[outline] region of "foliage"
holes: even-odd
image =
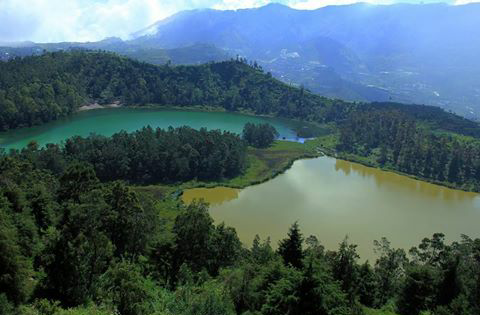
[[[387,309],[398,308],[401,315],[419,314],[426,311],[435,314],[474,314],[478,311],[480,241],[464,237],[462,241],[446,245],[442,234],[435,234],[410,250],[410,261],[403,250],[391,248],[386,238],[376,243],[378,258],[373,267],[368,263],[358,264],[355,245],[345,239],[336,251],[325,251],[316,236],[308,236],[303,249],[303,237],[298,224],[294,223],[276,253],[271,247],[268,238],[263,242],[256,236],[251,249],[243,248],[234,230],[222,224],[214,225],[205,202],[197,201],[187,206],[169,199],[154,202],[140,189],[132,189],[123,182],[101,182],[96,176],[95,169],[84,163],[72,162],[63,173],[56,175],[37,166],[41,164],[16,154],[2,157],[0,161],[0,195],[1,207],[0,250],[2,267],[0,300],[2,313],[10,314],[160,314],[164,315],[207,314],[307,314],[352,315],[362,313],[361,303]],[[168,228],[163,215],[167,213],[173,224]]]
[[[161,105],[182,106],[203,105],[224,107],[229,110],[249,109],[259,114],[281,113],[292,117],[309,114],[309,107],[331,102],[324,98],[305,93],[273,79],[258,68],[251,67],[242,60],[235,60],[195,66],[156,66],[121,57],[112,53],[79,51],[46,53],[42,55],[14,59],[7,62],[0,62],[0,131],[47,122],[72,113],[82,105],[95,102],[102,104],[120,102],[127,105],[144,105],[150,103]]]
[[[258,148],[265,148],[271,145],[275,139],[278,135],[278,133],[274,127],[267,123],[265,124],[260,124],[256,125],[252,123],[247,123],[244,127],[242,135],[243,141],[244,139],[248,145]]]
[[[149,290],[148,280],[143,277],[137,265],[124,260],[114,264],[101,276],[99,285],[100,289],[99,300],[103,303],[110,303],[121,315],[135,315],[152,314],[151,300],[154,299]]]
[[[343,124],[340,129],[340,139],[337,148],[342,151],[356,154],[362,156],[373,156],[376,160],[376,164],[433,181],[447,183],[455,187],[476,191],[480,191],[480,146],[477,139],[462,138],[447,134],[434,134],[419,126],[417,121],[407,115],[395,110],[386,111],[362,112],[350,116]]]
[[[40,148],[34,142],[22,150],[0,155],[0,310],[5,313],[34,314],[196,314],[308,314],[351,315],[361,313],[360,304],[399,311],[402,315],[421,314],[480,314],[480,240],[463,237],[461,241],[446,244],[441,233],[425,239],[407,255],[403,249],[393,249],[385,238],[375,243],[378,259],[372,264],[359,264],[355,245],[344,240],[336,251],[325,251],[317,238],[310,235],[305,243],[298,224],[294,223],[275,253],[269,241],[256,238],[251,249],[243,248],[234,229],[222,224],[215,225],[204,202],[198,201],[187,206],[171,198],[166,189],[157,200],[150,199],[141,188],[128,185],[148,183],[181,183],[192,180],[222,180],[240,175],[246,166],[246,145],[239,136],[219,131],[194,130],[185,127],[165,130],[146,128],[131,134],[121,132],[109,137],[94,136],[69,138],[64,146],[52,145]],[[477,128],[455,116],[426,107],[403,107],[396,104],[352,104],[328,100],[272,80],[259,69],[250,67],[240,60],[193,67],[157,67],[102,53],[72,52],[50,54],[11,61],[0,65],[0,124],[3,129],[47,121],[71,112],[88,99],[104,102],[120,100],[126,104],[153,102],[172,105],[204,104],[222,106],[231,110],[248,109],[254,112],[325,122],[341,123],[338,150],[378,158],[378,162],[404,172],[463,185],[478,186],[478,141],[458,134],[476,136]],[[283,166],[287,149],[299,145],[276,143],[268,149],[247,148],[263,163]],[[447,129],[458,135],[433,134],[434,126],[445,119]],[[303,147],[294,154],[312,153]],[[337,134],[324,141],[334,142]]]
[[[59,193],[62,200],[68,195],[77,201],[79,193],[98,184],[92,181],[93,174],[102,181],[124,180],[136,183],[168,183],[195,179],[208,181],[234,177],[242,172],[246,165],[246,146],[239,136],[229,132],[223,132],[219,130],[193,129],[189,127],[171,128],[167,130],[146,127],[133,133],[120,132],[109,137],[99,136],[93,134],[85,138],[77,136],[67,139],[64,146],[51,144],[46,147],[39,149],[35,146],[30,146],[19,151],[12,150],[9,156],[18,156],[31,162],[41,168],[47,169],[57,174],[64,173],[60,179],[61,186]]]
[[[479,124],[433,106],[409,105],[387,102],[363,104],[332,100],[313,94],[303,88],[291,87],[274,79],[255,64],[249,65],[243,58],[227,61],[194,66],[157,66],[131,60],[111,53],[77,50],[67,52],[57,52],[15,59],[0,63],[0,131],[47,122],[73,113],[82,105],[97,102],[101,104],[120,103],[126,106],[143,106],[150,104],[176,106],[209,106],[220,107],[230,111],[243,111],[263,115],[270,115],[329,124],[340,128],[340,142],[337,148],[339,152],[368,158],[369,163],[466,190],[480,191],[479,178],[480,171],[478,139],[480,135]],[[174,177],[183,180],[193,178],[192,173],[198,165],[189,165],[187,159],[174,157],[176,164],[159,166],[171,169],[171,174],[153,174],[136,164],[132,166],[138,159],[121,152],[125,148],[108,146],[108,161],[101,161],[97,173],[98,178],[126,176],[135,177],[140,182],[152,182],[156,175],[167,176],[171,181]],[[252,136],[254,128],[248,128],[245,139],[252,145],[264,147],[270,144],[273,130],[256,126],[262,136]],[[219,173],[210,177],[220,178],[237,169],[233,165],[231,170],[210,169]],[[190,157],[196,152],[188,146],[174,150]],[[61,161],[49,159],[51,169],[61,167]],[[100,136],[91,146],[105,144]],[[140,154],[139,158],[146,163],[155,162]],[[92,164],[97,156],[89,156],[89,160]],[[57,149],[51,148],[50,157]],[[139,148],[138,153],[144,153],[144,148]],[[233,153],[227,159],[237,157]],[[114,159],[115,154],[122,158]]]
[[[303,240],[303,236],[300,232],[299,227],[296,221],[290,228],[288,234],[288,238],[281,240],[278,247],[278,252],[282,257],[284,262],[287,266],[291,265],[293,267],[298,268],[302,268],[303,264],[302,260],[304,255],[302,247]]]

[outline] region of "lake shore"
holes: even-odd
[[[465,184],[461,185],[424,178],[422,176],[405,173],[399,171],[394,168],[377,163],[374,156],[365,157],[353,154],[337,152],[336,147],[338,141],[334,126],[328,125],[324,125],[308,122],[303,122],[293,119],[287,119],[291,122],[310,124],[312,128],[322,129],[324,134],[305,142],[305,147],[300,144],[292,144],[293,148],[283,144],[284,150],[280,153],[275,146],[264,151],[250,149],[250,153],[252,153],[249,157],[252,166],[242,175],[233,179],[217,182],[205,183],[190,182],[183,185],[187,188],[200,187],[211,187],[224,186],[234,188],[244,188],[253,185],[262,183],[271,179],[290,168],[294,161],[304,158],[312,158],[323,154],[328,156],[353,162],[366,166],[371,167],[398,174],[422,181],[454,189],[472,192],[480,192],[477,188]],[[97,103],[93,103],[80,107],[77,112],[88,112],[97,109],[137,109],[164,110],[210,112],[228,112],[223,108],[212,106],[162,106],[154,104],[148,104],[141,106],[126,106],[118,101],[108,104],[102,105]],[[231,112],[231,114],[245,115],[254,117],[274,118],[270,115],[254,115],[252,112],[240,111]],[[3,147],[7,141],[6,134],[0,134],[0,143]],[[290,129],[297,131],[294,127],[290,127]],[[300,145],[302,147],[294,147]]]
[[[336,147],[337,141],[336,136],[332,134],[332,135],[317,138],[312,141],[315,145],[324,155],[335,158],[359,164],[364,166],[381,170],[386,172],[390,172],[420,181],[456,190],[468,192],[480,193],[480,191],[475,189],[472,187],[459,186],[448,182],[435,180],[422,177],[422,176],[402,172],[386,165],[380,165],[372,156],[366,157],[354,154],[348,153],[337,152]]]
[[[94,103],[81,106],[78,110],[78,112],[93,110],[97,109],[116,108],[123,107],[121,103],[119,102],[114,102],[110,104],[101,105],[97,103]]]
[[[162,199],[170,196],[176,199],[181,197],[184,190],[199,188],[209,188],[224,187],[237,189],[241,189],[267,182],[290,169],[296,160],[316,158],[324,155],[317,150],[314,144],[308,141],[304,143],[290,141],[278,140],[270,147],[263,149],[249,147],[247,152],[248,166],[244,173],[234,178],[217,181],[208,182],[198,181],[191,181],[179,184],[163,185],[153,185],[144,187],[136,186],[135,189],[145,191],[157,197],[162,196]]]
[[[316,158],[322,156],[326,156],[337,159],[355,163],[367,167],[407,177],[408,178],[435,185],[465,192],[480,193],[471,189],[463,189],[450,183],[431,180],[403,172],[376,164],[363,157],[351,154],[344,154],[336,152],[335,147],[335,143],[332,139],[334,135],[307,140],[304,144],[292,142],[277,140],[272,147],[265,149],[259,149],[249,148],[248,157],[251,161],[245,173],[235,178],[223,181],[209,182],[202,182],[192,181],[176,186],[176,190],[177,197],[181,196],[183,190],[198,188],[210,188],[223,187],[241,189],[266,182],[285,172],[292,167],[295,161],[305,159]]]

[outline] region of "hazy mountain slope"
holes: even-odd
[[[379,6],[366,4],[327,7],[311,11],[296,10],[276,4],[260,8],[231,11],[199,10],[182,12],[133,35],[132,43],[153,47],[169,48],[186,46],[201,42],[208,43],[227,50],[233,55],[238,54],[260,61],[263,67],[284,80],[302,84],[314,90],[328,95],[351,99],[366,99],[391,98],[395,100],[435,104],[466,114],[479,112],[480,96],[480,64],[477,57],[480,53],[480,39],[474,30],[480,29],[480,4],[453,6],[441,4],[416,5],[404,4]],[[347,92],[336,84],[329,86],[331,79],[321,74],[319,67],[332,69],[328,72],[345,86],[351,85]],[[304,68],[302,76],[291,69]]]
[[[50,43],[30,43],[22,47],[0,46],[0,60],[7,61],[16,57],[23,57],[33,55],[40,55],[45,51],[50,52],[76,50],[102,50],[114,52],[142,61],[154,64],[165,64],[169,62],[176,64],[197,64],[215,61],[221,61],[230,59],[233,57],[224,50],[209,44],[195,44],[190,46],[167,49],[152,47],[147,47],[124,41],[118,38],[108,38],[98,42],[72,42]]]

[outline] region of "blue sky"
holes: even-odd
[[[30,40],[38,42],[77,41],[95,41],[111,36],[116,36],[125,38],[131,33],[182,10],[201,8],[228,9],[236,9],[262,6],[272,2],[279,2],[298,9],[314,9],[328,5],[339,5],[357,2],[356,0],[201,0],[0,0],[0,42]],[[401,0],[366,0],[365,2],[384,4],[388,4],[400,1]],[[401,2],[419,3],[440,2],[439,0],[402,0]],[[472,0],[440,0],[452,4],[461,4],[472,2]]]

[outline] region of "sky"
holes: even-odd
[[[0,42],[6,42],[30,40],[37,42],[84,41],[96,41],[108,37],[114,36],[126,39],[129,34],[144,28],[179,11],[202,8],[227,9],[236,9],[258,7],[274,2],[281,3],[297,9],[314,9],[329,5],[351,4],[359,0],[0,0]],[[388,4],[400,1],[413,3],[444,2],[452,4],[463,4],[479,0],[363,0],[367,2],[379,4]]]

